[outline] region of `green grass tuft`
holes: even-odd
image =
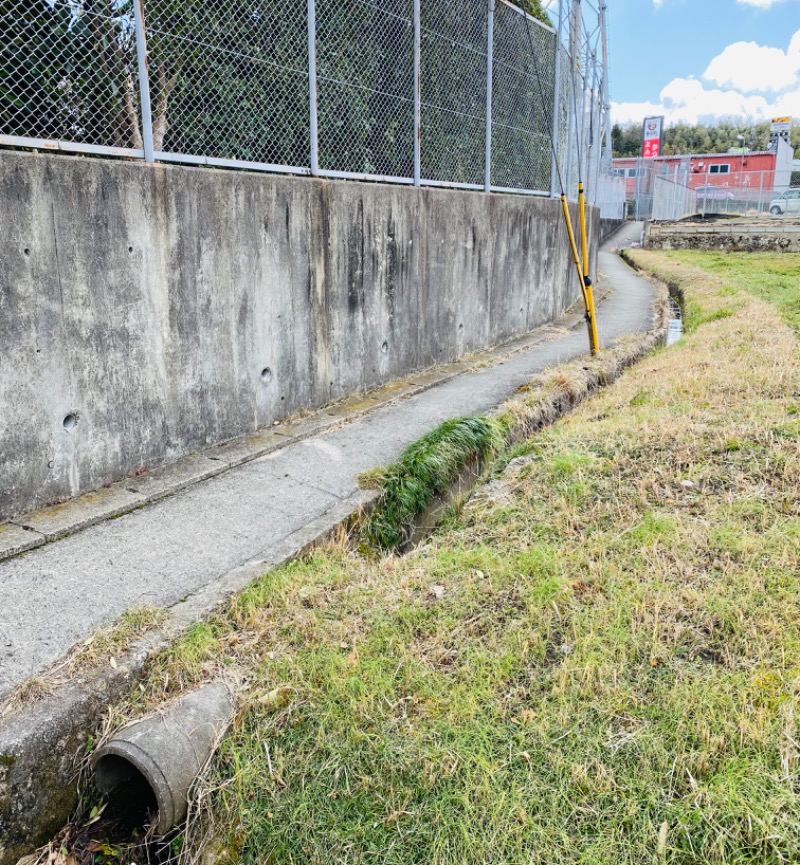
[[[408,540],[415,521],[434,500],[437,496],[444,494],[457,479],[461,471],[470,464],[479,462],[499,449],[503,442],[502,434],[497,424],[486,418],[474,417],[447,421],[408,447],[397,462],[381,472],[381,481],[384,492],[377,510],[366,523],[363,534],[368,544],[377,549],[387,551],[397,549]]]

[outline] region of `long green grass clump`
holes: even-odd
[[[468,465],[478,463],[496,450],[502,441],[497,425],[485,418],[472,417],[447,421],[409,446],[396,463],[389,466],[381,474],[382,498],[375,512],[367,522],[364,529],[364,537],[371,546],[383,551],[396,550],[406,542],[417,518],[439,496],[444,494]]]

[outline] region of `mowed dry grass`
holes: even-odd
[[[343,540],[261,578],[214,621],[200,624],[152,667],[145,689],[126,711],[139,711],[199,682],[222,675],[236,684],[243,705],[234,729],[200,786],[194,820],[175,846],[186,860],[213,854],[216,862],[420,865],[610,863],[783,863],[800,861],[800,702],[800,344],[772,306],[668,255],[639,252],[635,260],[681,286],[690,305],[690,334],[670,349],[658,351],[563,420],[515,449],[466,508],[425,545],[405,557],[364,558]]]

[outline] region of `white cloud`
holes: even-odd
[[[639,120],[648,115],[666,115],[667,122],[708,123],[727,117],[743,117],[761,119],[771,115],[772,110],[764,96],[747,96],[736,91],[725,91],[717,89],[707,89],[697,80],[685,78],[675,78],[660,92],[660,102],[626,103],[612,103],[612,116],[616,122],[624,123]]]
[[[800,117],[800,30],[793,35],[786,50],[749,42],[737,42],[727,47],[711,61],[703,76],[707,84],[690,77],[678,77],[669,82],[659,94],[659,102],[625,103],[612,103],[612,115],[616,123],[639,122],[646,116],[664,114],[668,122],[707,123],[724,118],[745,118],[759,120],[785,115]],[[754,5],[771,5],[771,0],[739,0]]]
[[[784,0],[736,0],[741,5],[746,5],[762,9],[767,9]]]
[[[664,108],[660,103],[644,102],[626,102],[620,103],[612,101],[611,105],[613,122],[623,124],[623,125],[634,122],[641,123],[646,116],[659,116],[666,113]]]
[[[712,60],[702,77],[721,86],[730,86],[743,92],[770,91],[780,92],[795,86],[800,76],[800,30],[792,38],[788,50],[760,45],[755,42],[738,42],[728,46]]]

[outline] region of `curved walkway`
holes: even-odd
[[[371,496],[358,488],[358,474],[394,460],[407,445],[448,418],[484,413],[497,406],[538,373],[586,353],[587,341],[583,319],[574,317],[570,330],[548,329],[532,346],[501,357],[492,365],[460,374],[423,392],[382,407],[195,484],[170,497],[0,563],[0,700],[22,681],[45,670],[96,629],[110,624],[127,610],[148,605],[171,608],[178,617],[198,618],[229,592],[302,547],[306,541],[358,509]],[[655,292],[649,283],[637,277],[606,245],[600,253],[599,270],[613,289],[598,309],[598,326],[605,345],[624,335],[649,330],[653,322]],[[621,246],[639,238],[641,225],[625,227],[612,242]]]

